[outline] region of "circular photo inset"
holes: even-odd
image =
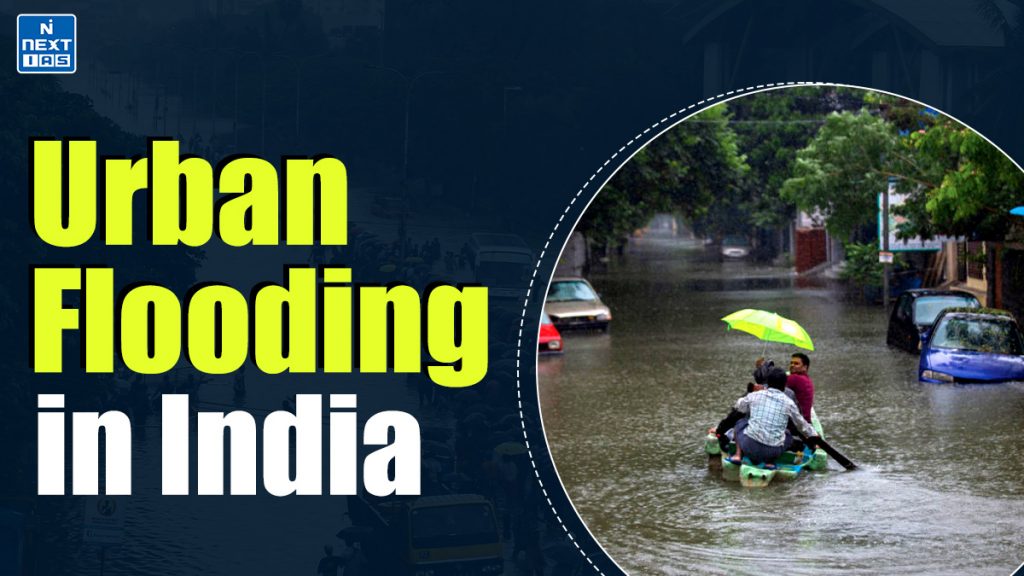
[[[547,294],[541,331],[538,382],[543,426],[559,475],[574,505],[594,536],[625,571],[637,574],[845,574],[850,573],[1009,574],[1024,560],[1024,446],[1019,437],[1024,404],[1024,344],[1019,323],[1024,305],[1024,172],[984,136],[928,106],[888,94],[844,86],[803,86],[748,94],[704,109],[662,133],[620,167],[594,198],[567,242]]]

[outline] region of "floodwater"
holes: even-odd
[[[567,334],[563,356],[540,359],[538,370],[543,422],[557,469],[573,503],[595,537],[622,569],[633,574],[1011,574],[1024,560],[1024,450],[1021,422],[1024,414],[1024,384],[961,386],[919,384],[916,378],[917,357],[885,346],[886,316],[881,308],[841,302],[840,293],[825,287],[798,288],[786,270],[740,262],[703,262],[701,246],[689,241],[650,237],[634,243],[624,261],[590,278],[615,316],[609,334]],[[849,473],[832,461],[828,470],[757,490],[726,482],[708,470],[702,442],[708,427],[716,425],[743,391],[764,344],[743,332],[727,332],[720,318],[743,307],[772,310],[798,321],[814,339],[810,373],[816,385],[815,406],[831,444],[861,467]],[[768,344],[768,356],[785,365],[793,347]]]

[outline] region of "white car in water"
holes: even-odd
[[[580,277],[561,277],[553,279],[548,291],[545,309],[554,324],[559,330],[572,329],[596,329],[607,331],[612,318],[610,310],[601,300],[599,295],[593,288],[588,281]]]
[[[749,242],[745,237],[739,236],[728,236],[723,240],[720,251],[723,258],[730,259],[741,259],[746,258],[750,255],[751,247]]]

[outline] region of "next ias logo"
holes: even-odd
[[[76,56],[77,48],[76,36],[77,30],[76,16],[72,14],[20,14],[17,18],[17,71],[22,74],[37,73],[57,73],[70,74],[76,71],[77,60]]]

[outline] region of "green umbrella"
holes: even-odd
[[[813,351],[814,347],[810,337],[804,329],[796,322],[781,316],[776,313],[753,309],[743,309],[721,319],[728,324],[729,329],[740,330],[751,334],[767,342],[775,342],[791,344],[801,348]]]

